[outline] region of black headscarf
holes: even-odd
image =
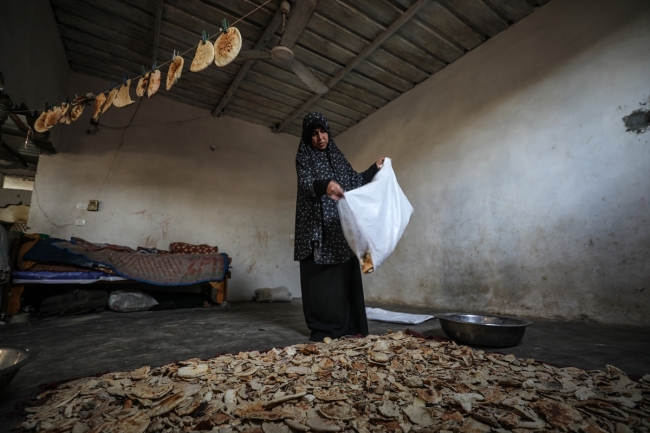
[[[336,202],[324,194],[319,184],[326,184],[331,180],[338,182],[346,192],[358,187],[370,180],[376,171],[376,167],[368,170],[372,172],[367,181],[362,174],[356,172],[336,145],[332,137],[327,119],[319,112],[311,112],[303,120],[302,136],[296,157],[296,166],[298,178],[298,189],[296,211],[295,244],[294,260],[304,260],[316,249],[317,253],[315,260],[317,264],[333,264],[347,262],[353,254],[344,237],[340,223]],[[323,127],[328,134],[329,139],[327,147],[322,151],[313,147],[311,143],[312,134],[317,125]]]

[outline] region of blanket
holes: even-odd
[[[211,281],[222,281],[226,276],[229,265],[227,254],[155,254],[136,251],[127,247],[109,246],[100,246],[73,238],[70,242],[64,241],[52,243],[54,247],[79,257],[86,261],[96,263],[112,270],[118,275],[131,280],[157,285],[172,286],[179,286],[188,285]]]

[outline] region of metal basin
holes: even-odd
[[[532,325],[532,322],[519,319],[500,316],[456,313],[448,313],[444,314],[436,315],[440,322],[442,328],[446,335],[455,341],[467,345],[493,347],[509,347],[517,345],[523,337],[527,326]]]
[[[20,368],[34,360],[38,356],[38,352],[25,348],[10,346],[0,346],[0,389],[9,384],[18,372]]]

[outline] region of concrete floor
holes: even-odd
[[[39,384],[91,375],[101,372],[131,370],[145,365],[156,366],[193,357],[210,358],[218,354],[252,350],[260,350],[307,342],[309,333],[304,323],[300,300],[289,303],[259,304],[251,302],[235,303],[228,309],[212,308],[130,313],[107,312],[67,317],[55,317],[18,324],[0,325],[0,343],[41,349],[42,353],[35,361],[21,369],[10,385],[0,391],[0,431],[7,431],[17,423],[18,419],[5,417],[20,400],[37,395]],[[556,364],[576,366],[585,369],[604,369],[606,364],[613,364],[629,374],[643,375],[650,372],[650,327],[637,327],[606,325],[595,323],[575,323],[535,320],[518,346],[497,351]],[[445,336],[437,320],[431,320],[410,329],[425,335]],[[408,326],[370,321],[370,333],[384,334],[388,329],[403,330]],[[415,313],[436,314],[435,310],[391,306],[369,303],[368,306]]]

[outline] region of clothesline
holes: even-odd
[[[273,0],[268,0],[257,7],[250,12],[239,18],[229,25],[233,26],[266,5]],[[30,113],[34,111],[44,111],[48,108],[41,108],[43,109],[27,110],[20,110],[10,111],[13,113]],[[197,48],[199,44],[204,43],[204,39],[195,46],[190,47],[189,49],[177,55],[182,56]],[[214,35],[205,38],[205,42],[209,41],[218,36],[224,31],[220,28],[218,32]],[[167,65],[173,61],[173,59],[165,62],[160,65],[157,69]],[[140,78],[144,76],[144,73],[131,79],[132,81]],[[103,91],[99,93],[109,93],[111,89]]]

